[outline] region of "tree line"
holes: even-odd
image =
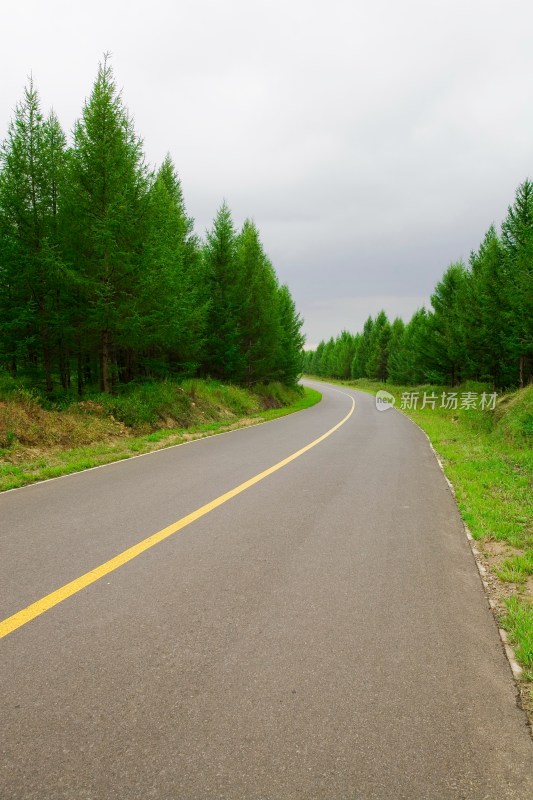
[[[362,332],[354,334],[344,331],[335,338],[320,342],[316,350],[305,353],[304,368],[307,373],[342,379],[368,378],[403,385],[430,383],[453,386],[467,380],[490,382],[496,389],[523,386],[533,379],[533,182],[526,180],[519,187],[499,233],[492,224],[478,250],[471,253],[468,263],[459,262],[449,265],[431,297],[431,309],[418,309],[406,325],[399,317],[390,322],[384,311],[367,319]]]
[[[93,89],[74,128],[70,145],[54,111],[45,117],[32,79],[16,109],[0,154],[0,366],[15,375],[23,374],[50,392],[77,390],[78,394],[97,385],[105,393],[133,380],[199,375],[247,385],[276,380],[292,385],[301,371],[303,347],[302,322],[287,286],[280,285],[253,221],[249,220],[237,231],[227,204],[223,202],[204,241],[195,234],[192,219],[187,215],[181,185],[169,155],[156,172],[147,166],[142,145],[116,86],[107,56],[99,67]]]

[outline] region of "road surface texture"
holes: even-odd
[[[533,798],[533,748],[508,665],[454,501],[424,434],[398,411],[377,412],[372,396],[322,385],[322,404],[276,421],[0,495],[1,545],[0,583],[3,620],[303,448],[348,415],[355,397],[355,411],[339,429],[302,455],[108,575],[0,639],[0,799],[5,800],[284,800],[419,800]]]

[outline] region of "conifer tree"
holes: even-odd
[[[210,304],[207,328],[206,350],[203,371],[213,377],[229,381],[237,380],[245,373],[244,357],[240,347],[240,332],[238,320],[239,305],[242,289],[236,254],[236,232],[228,205],[224,201],[214,220],[212,229],[208,232],[203,250],[204,268],[209,288]]]
[[[80,290],[80,302],[84,312],[80,318],[79,341],[87,352],[97,352],[101,391],[110,392],[113,383],[127,367],[125,362],[132,345],[132,332],[137,324],[133,317],[134,300],[139,288],[140,257],[145,227],[149,174],[144,162],[142,147],[115,84],[107,56],[100,65],[92,92],[74,129],[74,145],[69,163],[68,188],[68,213],[70,225],[70,248]]]
[[[371,336],[374,322],[370,315],[364,325],[363,331],[355,345],[355,351],[351,369],[352,377],[355,379],[367,376],[366,367],[368,357],[370,349]]]
[[[515,365],[517,382],[522,387],[533,375],[533,182],[526,180],[518,187],[513,206],[509,208],[507,216],[502,226],[502,240],[505,256],[506,297],[508,310],[507,315],[508,334],[506,342],[510,360]]]
[[[180,182],[175,171],[171,158],[167,155],[149,192],[146,222],[146,233],[142,254],[138,294],[135,301],[136,325],[132,332],[132,341],[148,374],[164,374],[171,372],[190,374],[195,372],[201,360],[205,325],[206,301],[200,267],[200,250],[197,238],[193,232],[193,223],[186,213]]]
[[[277,368],[276,359],[279,353],[281,334],[279,299],[277,278],[270,262],[265,255],[256,226],[252,221],[246,220],[236,240],[236,272],[239,295],[236,305],[236,320],[243,373],[236,378],[250,386],[258,382],[272,380],[276,375]]]
[[[66,265],[63,252],[62,207],[62,199],[65,187],[66,163],[67,155],[66,138],[55,112],[52,111],[43,123],[43,184],[47,201],[45,246],[43,250],[43,260],[50,289],[49,308],[49,333],[51,341],[51,347],[56,358],[62,388],[66,390],[70,388],[70,362],[72,327],[71,305],[72,301],[72,276]]]
[[[384,381],[387,379],[387,374],[388,346],[391,333],[390,324],[383,309],[376,317],[373,324],[371,334],[369,340],[369,348],[365,366],[365,370],[367,377]]]
[[[323,358],[325,346],[325,343],[322,339],[314,352],[312,361],[311,368],[312,373],[318,376],[323,376]]]
[[[442,279],[437,285],[431,297],[434,312],[431,318],[431,363],[433,370],[433,380],[455,386],[464,376],[464,372],[467,361],[464,310],[467,299],[467,280],[464,265],[458,261],[447,269]]]
[[[2,255],[0,301],[4,352],[14,369],[19,356],[37,367],[42,363],[46,391],[51,392],[53,385],[53,362],[56,349],[58,300],[61,274],[58,246],[57,218],[59,185],[64,161],[65,139],[56,117],[52,114],[47,121],[43,120],[38,93],[31,78],[22,101],[17,107],[1,152],[0,199]]]
[[[401,339],[401,344],[395,356],[392,366],[393,373],[388,376],[391,382],[395,383],[416,385],[429,380],[428,369],[428,345],[431,339],[430,324],[430,317],[426,309],[422,308],[416,311],[407,325]]]
[[[287,286],[281,285],[278,292],[278,309],[281,333],[276,361],[277,369],[277,376],[280,381],[288,385],[295,384],[303,369],[303,349],[305,338],[301,331],[303,320],[297,312],[294,301]]]
[[[491,224],[477,252],[473,252],[470,257],[470,276],[465,313],[468,323],[468,355],[473,367],[472,374],[480,380],[491,380],[496,387],[505,382],[506,364],[509,357],[506,352],[508,301],[507,279],[504,261],[503,248],[493,225]]]
[[[346,379],[350,377],[352,364],[355,352],[354,343],[354,337],[348,331],[343,330],[336,340],[335,345],[335,377],[342,379]]]
[[[389,382],[393,383],[403,383],[402,365],[403,345],[406,326],[401,318],[397,317],[391,325],[391,332],[388,344],[387,374]]]

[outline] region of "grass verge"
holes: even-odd
[[[179,384],[169,381],[132,387],[119,396],[95,395],[81,402],[72,402],[63,408],[49,404],[41,397],[12,383],[0,385],[0,492],[16,488],[38,481],[69,474],[207,436],[274,419],[310,407],[321,400],[320,393],[312,389],[271,384],[254,388],[254,392],[214,381],[189,380]]]
[[[400,409],[426,432],[442,463],[446,474],[453,485],[461,515],[477,544],[487,571],[488,590],[500,625],[506,630],[524,672],[524,682],[528,682],[524,705],[533,711],[533,546],[533,386],[497,397],[494,409],[481,410],[479,401],[483,393],[490,394],[493,390],[482,384],[469,383],[456,388],[429,386],[411,387],[395,386],[367,380],[335,382],[373,393],[381,389],[391,393]],[[442,408],[442,394],[448,397],[452,391],[458,394],[458,408]],[[461,408],[462,396],[469,392],[477,395],[477,408]],[[402,408],[402,397],[404,406],[414,392],[418,397],[417,408]],[[424,394],[436,396],[435,409],[429,405],[422,409]]]

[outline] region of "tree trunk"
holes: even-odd
[[[66,391],[70,389],[71,382],[70,373],[70,368],[69,357],[65,353],[64,346],[62,340],[59,343],[59,363],[60,377],[62,388]]]
[[[77,388],[78,396],[82,397],[84,384],[83,379],[83,360],[80,346],[78,347],[77,358]]]
[[[40,335],[42,346],[42,351],[45,374],[45,384],[47,393],[51,393],[53,389],[52,372],[52,364],[50,340],[50,334],[46,317],[46,308],[44,298],[38,298],[38,310]]]
[[[50,349],[46,336],[46,338],[43,344],[43,355],[45,371],[45,384],[47,393],[51,393],[53,390],[53,386],[51,366],[51,356]]]
[[[91,385],[93,372],[91,365],[91,356],[87,353],[85,357],[84,370],[84,381],[85,385]]]
[[[47,328],[45,326],[42,331],[42,336],[43,358],[45,373],[45,384],[47,393],[51,393],[53,390],[51,357],[51,350],[49,342],[49,336]]]
[[[109,330],[103,330],[101,336],[100,365],[100,390],[105,393],[110,393],[109,361]]]

